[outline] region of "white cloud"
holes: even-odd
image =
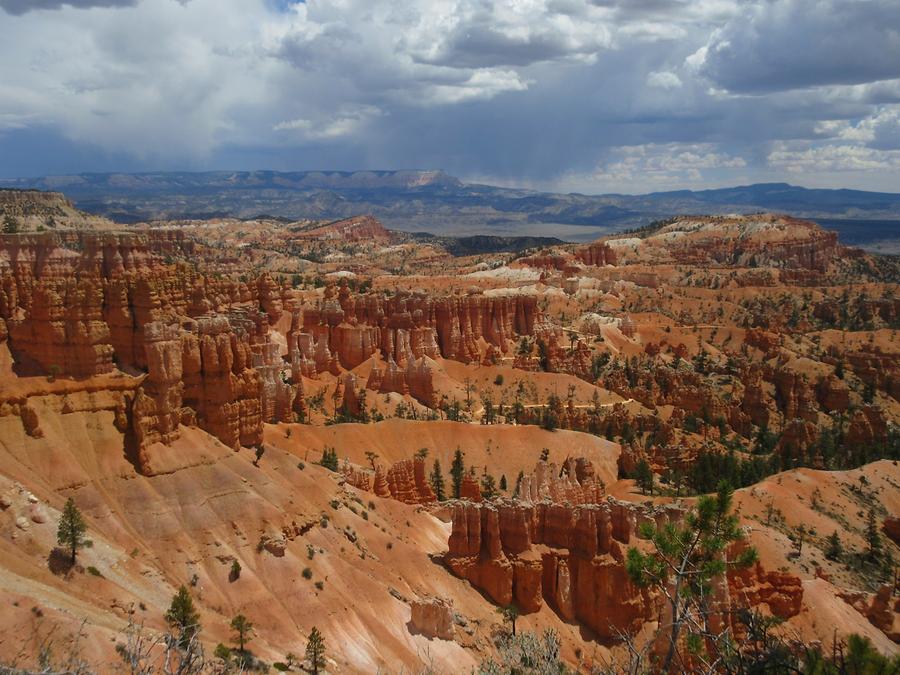
[[[273,131],[283,131],[296,132],[305,139],[318,141],[338,138],[355,134],[360,132],[371,118],[383,114],[381,110],[373,106],[346,106],[333,116],[318,120],[314,120],[302,118],[279,122],[273,126]]]
[[[900,147],[900,104],[877,108],[873,114],[858,120],[821,120],[815,127],[815,132],[825,138],[858,143],[869,145],[877,142],[894,147]]]
[[[767,158],[769,165],[792,174],[847,173],[900,171],[900,150],[880,150],[859,145],[846,144],[798,147],[794,143],[777,143]]]
[[[721,174],[744,170],[748,166],[745,158],[724,152],[713,144],[697,144],[668,143],[615,147],[610,149],[609,157],[588,175],[568,174],[559,180],[560,188],[592,193],[609,192],[622,192],[631,193],[644,191],[693,188],[708,186],[711,182],[722,183]]]
[[[647,78],[647,82],[648,86],[664,89],[672,89],[682,87],[682,82],[678,75],[670,71],[656,71],[650,73]]]

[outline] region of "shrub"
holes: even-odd
[[[93,576],[99,577],[103,577],[102,573],[95,567],[93,566],[88,566],[87,568],[87,572]]]
[[[315,582],[315,587],[320,591],[322,591],[324,587],[324,582],[320,580]]]
[[[494,384],[497,386],[502,386],[504,382],[504,378],[502,374],[498,374],[494,380]]]
[[[303,577],[308,580],[312,578],[313,574],[311,568],[307,567],[303,569],[302,574]]]

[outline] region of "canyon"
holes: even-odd
[[[340,221],[214,218],[117,226],[80,212],[60,194],[14,192],[0,199],[0,208],[23,221],[22,232],[0,234],[0,598],[0,662],[10,661],[55,630],[67,645],[84,632],[84,657],[112,669],[129,620],[161,632],[171,595],[183,584],[196,599],[206,651],[229,641],[229,621],[242,612],[256,624],[252,653],[269,663],[281,662],[316,625],[329,640],[328,672],[419,671],[425,650],[439,672],[470,670],[497,654],[504,608],[516,607],[518,630],[556,632],[563,662],[583,670],[628,659],[629,644],[659,656],[667,610],[661,589],[636,584],[626,565],[630,552],[654,553],[647,530],[681,527],[721,477],[731,482],[741,539],[722,554],[730,560],[751,546],[759,555],[752,565],[715,575],[712,598],[718,623],[740,637],[739,612],[761,612],[810,645],[863,634],[881,654],[897,654],[898,608],[888,560],[896,560],[900,445],[900,302],[897,261],[849,248],[812,223],[774,214],[675,217],[587,244],[554,244],[523,251],[454,255],[437,240],[421,241],[359,214]],[[63,570],[54,555],[56,524],[69,497],[84,514],[93,545]],[[839,532],[844,553],[830,556],[828,536]],[[881,553],[870,553],[873,527]]]

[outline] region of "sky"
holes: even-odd
[[[0,177],[97,172],[180,170],[440,169],[468,181],[559,191],[632,193],[782,181],[810,187],[837,187],[900,192],[900,2],[896,0],[307,0],[0,0]]]

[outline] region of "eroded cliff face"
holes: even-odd
[[[297,349],[307,360],[315,361],[318,371],[330,368],[330,359],[335,358],[340,366],[351,370],[378,352],[401,367],[411,360],[442,357],[467,362],[480,360],[489,345],[507,354],[513,341],[520,335],[531,335],[540,316],[536,297],[530,295],[488,296],[477,294],[437,297],[420,294],[398,293],[388,297],[378,294],[353,295],[346,286],[328,288],[319,306],[304,308],[296,329]]]
[[[163,256],[189,257],[196,246],[180,232],[153,230],[142,233],[59,232],[4,237],[0,242],[0,314],[14,363],[26,373],[93,378],[121,369],[148,371],[127,401],[140,470],[154,472],[150,448],[156,443],[169,444],[179,436],[180,425],[199,425],[230,447],[260,444],[263,422],[290,419],[298,385],[285,382],[281,375],[285,365],[267,323],[281,318],[284,290],[265,274],[245,283],[204,275],[189,263],[167,264]]]
[[[625,569],[623,544],[630,543],[638,520],[630,505],[612,500],[601,503],[574,505],[544,501],[536,503],[505,500],[491,503],[458,502],[453,509],[453,525],[446,562],[451,571],[481,589],[500,606],[515,602],[523,613],[535,612],[546,602],[566,619],[580,621],[603,637],[613,637],[617,631],[634,632],[654,617],[659,602],[649,592],[632,584]]]
[[[491,502],[457,501],[452,505],[452,527],[445,561],[450,570],[486,593],[499,606],[514,604],[524,613],[536,612],[546,603],[567,621],[579,621],[602,637],[609,638],[638,631],[644,623],[657,619],[663,609],[662,597],[650,589],[641,589],[632,583],[625,568],[626,547],[648,548],[649,543],[638,538],[639,527],[644,521],[660,527],[683,518],[683,511],[675,505],[644,506],[603,496],[603,485],[595,478],[589,461],[569,458],[561,471],[553,464],[539,464],[535,472],[520,482],[519,498],[495,500]],[[731,573],[717,585],[716,603],[725,618],[729,608],[766,605],[775,615],[786,618],[799,614],[803,590],[798,577],[780,572],[768,572],[758,565]]]
[[[148,376],[136,399],[134,413],[136,428],[148,430],[137,437],[143,448],[156,439],[166,443],[171,433],[177,433],[178,423],[198,425],[232,448],[258,446],[262,441],[262,426],[264,422],[292,421],[302,394],[302,380],[299,373],[290,370],[281,355],[279,345],[273,341],[266,315],[246,309],[235,309],[225,314],[203,316],[183,321],[180,325],[167,325],[161,322],[148,324],[146,347],[148,362]]]
[[[360,490],[371,491],[380,497],[389,497],[407,504],[427,504],[436,502],[437,498],[428,480],[425,459],[420,456],[412,459],[402,460],[393,464],[385,471],[381,465],[377,465],[373,475],[362,469],[353,466],[347,462],[342,465],[341,472],[345,481]]]

